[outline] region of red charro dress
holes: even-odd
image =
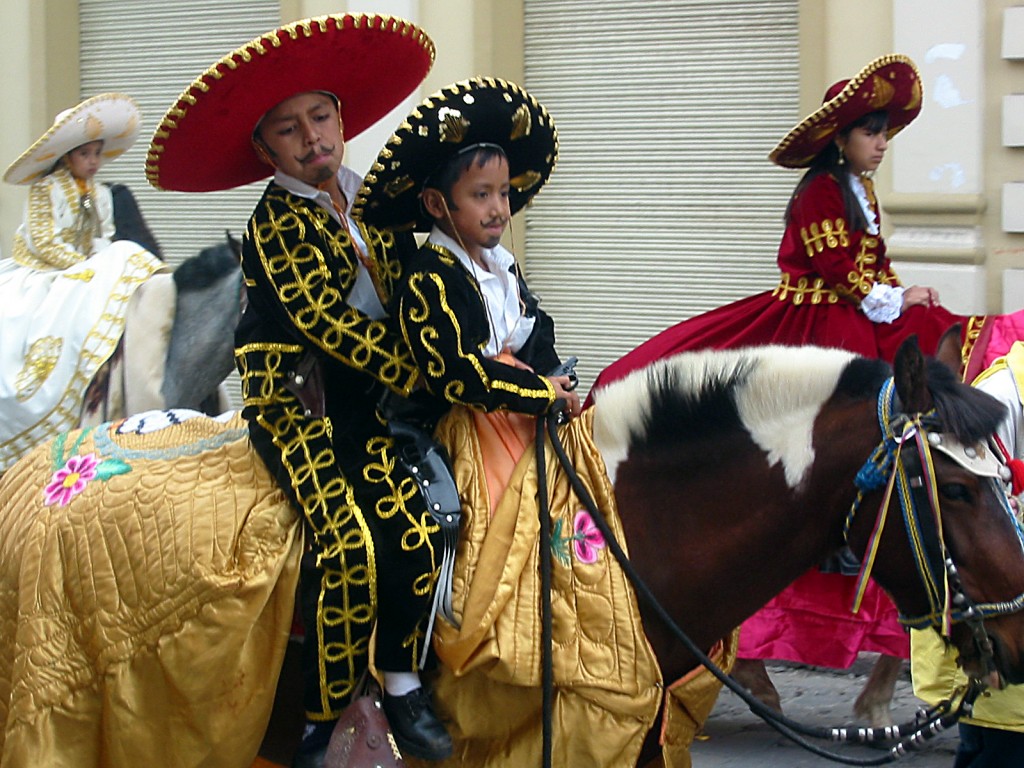
[[[604,370],[593,385],[596,390],[653,361],[683,351],[707,348],[727,348],[771,344],[837,347],[891,362],[900,343],[910,334],[916,334],[925,353],[933,353],[944,331],[961,322],[964,360],[969,361],[986,318],[958,316],[939,306],[909,308],[891,322],[872,322],[860,307],[876,283],[899,287],[880,234],[849,230],[839,183],[831,175],[821,174],[794,198],[790,219],[780,245],[777,259],[781,274],[777,287],[694,317],[665,330]],[[739,657],[781,659],[836,668],[849,667],[861,651],[874,651],[907,658],[909,654],[909,638],[898,622],[897,610],[885,593],[871,582],[858,615],[850,613],[856,578],[811,569],[744,623],[740,638]],[[872,196],[865,192],[864,205],[873,215],[878,232],[879,210]]]

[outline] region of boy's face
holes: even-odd
[[[483,250],[493,248],[498,245],[510,218],[509,193],[510,188],[508,163],[505,157],[498,155],[486,161],[482,166],[474,161],[451,188],[451,204],[447,217],[438,217],[440,227],[448,234],[463,244],[471,258],[479,260]],[[448,231],[453,225],[455,232]]]
[[[258,133],[270,155],[274,165],[285,173],[315,187],[337,174],[343,158],[344,144],[339,113],[334,100],[321,92],[306,92],[287,99],[268,111],[259,123]]]

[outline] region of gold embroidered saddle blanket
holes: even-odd
[[[119,434],[115,424],[72,432],[34,450],[0,479],[0,766],[217,766],[242,768],[252,764],[268,721],[291,623],[302,538],[297,516],[249,445],[246,425],[237,417],[225,423],[202,417],[150,434]]]

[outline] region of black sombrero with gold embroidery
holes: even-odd
[[[835,136],[841,130],[863,116],[876,111],[888,112],[888,137],[892,137],[914,120],[921,110],[923,93],[920,75],[913,61],[904,55],[891,54],[874,60],[852,78],[835,83],[826,92],[822,106],[790,130],[768,157],[771,161],[784,167],[793,168],[807,167]]]
[[[322,91],[334,94],[339,100],[346,141],[378,121],[420,85],[432,66],[435,51],[432,41],[419,27],[402,19],[374,14],[346,14],[322,16],[290,23],[254,39],[214,63],[187,88],[167,112],[153,135],[145,167],[150,184],[159,189],[182,191],[214,191],[237,187],[269,176],[274,170],[258,158],[252,143],[252,133],[264,113],[283,101],[302,92]]]
[[[548,180],[557,159],[558,145],[557,132],[551,116],[537,100],[518,85],[497,78],[473,78],[447,86],[426,99],[415,108],[387,142],[366,177],[353,205],[352,216],[374,226],[428,232],[434,221],[421,209],[420,196],[424,183],[458,153],[478,143],[500,146],[508,159],[511,185],[509,200],[511,212],[515,213],[528,203]]]

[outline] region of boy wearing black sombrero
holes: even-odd
[[[540,103],[517,85],[494,78],[477,78],[450,85],[421,102],[387,143],[366,178],[353,211],[364,223],[402,230],[429,232],[427,241],[408,265],[391,306],[428,390],[441,401],[499,414],[544,415],[559,398],[565,401],[569,415],[579,414],[579,400],[567,375],[548,375],[559,366],[552,321],[538,306],[538,298],[528,290],[512,254],[499,244],[511,216],[528,203],[548,180],[557,158],[557,134],[552,118]],[[533,427],[526,423],[526,440]]]
[[[332,727],[367,667],[371,633],[376,626],[375,666],[384,673],[386,713],[402,749],[424,759],[444,759],[451,751],[451,742],[418,678],[418,664],[439,561],[438,530],[408,472],[395,459],[392,440],[374,405],[383,390],[409,395],[419,374],[402,339],[388,324],[385,310],[405,257],[415,248],[412,236],[354,223],[348,211],[362,180],[341,164],[345,141],[377,121],[421,83],[433,62],[434,45],[420,29],[400,19],[370,15],[336,15],[296,22],[257,38],[214,64],[177,100],[155,133],[147,163],[148,178],[157,188],[202,191],[235,187],[274,174],[248,224],[241,257],[249,304],[236,332],[236,358],[253,445],[305,514],[309,544],[302,571],[306,731],[295,766],[321,765]]]

